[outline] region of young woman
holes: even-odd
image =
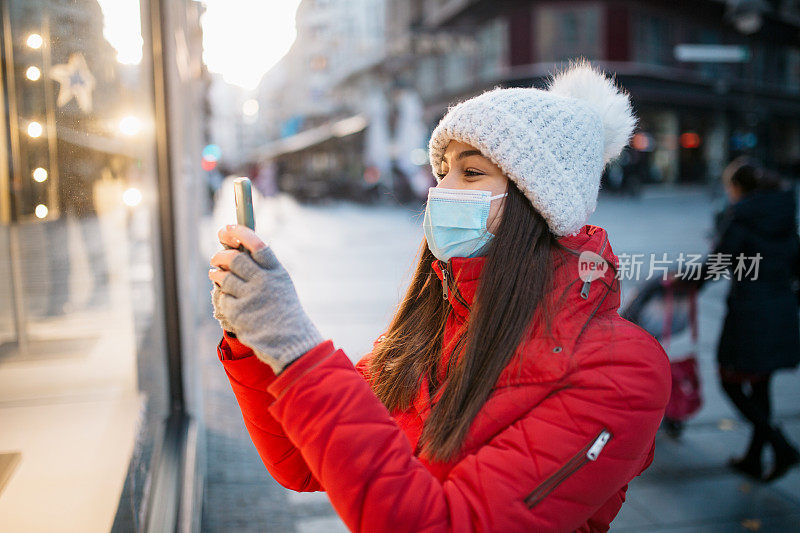
[[[751,438],[747,451],[743,456],[729,461],[731,467],[757,480],[772,481],[782,477],[792,467],[800,463],[800,453],[771,421],[770,386],[774,371],[795,368],[800,362],[800,332],[797,288],[792,285],[800,276],[800,243],[798,239],[796,203],[794,192],[787,188],[752,160],[744,156],[733,160],[723,172],[722,179],[730,204],[719,218],[715,245],[709,257],[726,258],[717,265],[729,263],[735,271],[740,254],[744,259],[745,270],[757,265],[757,270],[730,272],[731,284],[727,300],[728,309],[718,343],[717,356],[722,388],[736,408],[753,426]],[[774,465],[770,471],[764,472],[762,461],[763,451],[768,444],[773,449]],[[699,281],[694,285],[702,286],[711,263],[707,260]],[[757,263],[752,260],[759,254]]]
[[[620,509],[629,481],[652,463],[655,437],[669,395],[670,375],[666,354],[652,336],[619,317],[618,261],[603,229],[585,224],[595,207],[604,164],[617,157],[628,141],[635,123],[628,96],[586,62],[578,62],[552,79],[549,88],[495,89],[451,108],[432,135],[429,158],[440,183],[429,192],[424,221],[425,239],[412,281],[389,327],[355,368],[345,354],[321,336],[302,309],[288,275],[270,249],[254,233],[238,225],[220,229],[220,241],[230,246],[244,245],[250,254],[228,249],[212,257],[215,313],[225,331],[217,351],[243,412],[244,421],[267,469],[282,485],[297,491],[325,491],[346,525],[354,531],[605,531]]]

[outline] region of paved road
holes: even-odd
[[[292,275],[303,304],[324,335],[331,337],[354,361],[366,352],[377,334],[384,328],[408,280],[421,237],[421,210],[393,207],[368,207],[340,204],[313,207],[301,206],[286,197],[257,202],[257,226],[261,235],[270,239],[278,256]],[[658,435],[656,461],[646,474],[632,482],[624,509],[612,525],[612,531],[800,531],[800,468],[770,486],[755,486],[724,468],[728,457],[742,452],[749,437],[745,425],[738,420],[722,396],[715,378],[713,355],[724,309],[725,281],[711,285],[700,298],[701,335],[700,352],[705,398],[704,409],[689,425],[679,443]],[[281,531],[314,532],[345,531],[323,494],[295,494],[285,490],[270,479],[246,433],[233,395],[213,352],[205,356],[206,415],[208,434],[208,474],[204,502],[204,531]],[[607,228],[615,253],[668,253],[671,259],[679,253],[704,253],[707,248],[706,232],[710,226],[712,203],[702,191],[683,191],[650,191],[638,200],[604,197],[590,222]],[[800,373],[786,373],[777,379],[773,396],[782,425],[795,441],[800,443]],[[202,233],[213,236],[217,227],[233,218],[231,198],[220,198],[213,220],[207,220]],[[205,333],[204,345],[215,344],[219,330],[211,323]],[[208,256],[216,249],[213,237],[203,243]],[[629,292],[635,282],[623,283],[623,293]]]

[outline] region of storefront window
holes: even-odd
[[[156,238],[155,149],[153,115],[152,67],[143,51],[138,0],[90,0],[52,1],[9,0],[2,3],[4,113],[2,121],[0,160],[0,301],[0,529],[11,531],[49,531],[67,524],[70,530],[85,531],[112,528],[129,468],[148,469],[147,453],[157,438],[157,422],[167,413],[165,352],[160,318],[159,257]],[[131,496],[132,516],[136,515],[141,501]]]

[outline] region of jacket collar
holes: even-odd
[[[574,356],[576,345],[593,316],[617,312],[620,304],[619,280],[612,269],[607,267],[601,276],[589,283],[584,282],[579,271],[580,254],[591,252],[598,255],[618,270],[619,262],[610,245],[606,231],[598,226],[585,225],[576,235],[561,237],[559,243],[577,252],[576,254],[554,251],[555,272],[553,285],[549,293],[552,311],[551,334],[547,335],[539,328],[534,329],[520,347],[519,364],[509,364],[500,375],[496,388],[526,384],[558,381],[579,363]],[[458,297],[453,289],[448,290],[448,298],[455,314],[466,320],[475,295],[482,269],[485,264],[485,257],[471,258],[452,258],[449,264],[448,275],[452,274],[463,302]],[[415,405],[420,413],[427,408],[429,400],[426,383]],[[436,261],[432,266],[441,282],[443,278],[442,262]]]
[[[554,319],[554,326],[558,326],[564,313],[571,315],[589,315],[618,309],[620,304],[619,283],[611,269],[607,268],[602,276],[587,284],[580,278],[579,263],[580,255],[566,254],[554,250],[556,270],[551,295],[557,298],[564,294],[562,304],[558,305]],[[465,318],[474,299],[481,273],[486,261],[486,257],[453,258],[446,264],[436,259],[432,265],[435,273],[442,284],[447,274],[452,280],[447,291],[447,297],[455,312]],[[601,227],[586,224],[576,235],[562,237],[558,241],[566,247],[581,253],[590,252],[600,255],[605,261],[619,268],[619,262],[608,240],[607,232]]]

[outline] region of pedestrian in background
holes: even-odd
[[[798,279],[800,275],[800,238],[798,234],[795,192],[751,159],[743,156],[732,161],[724,170],[722,179],[730,205],[718,216],[714,247],[696,281],[687,280],[701,287],[712,272],[728,264],[732,271],[742,258],[749,272],[731,272],[731,284],[727,299],[727,312],[717,347],[717,359],[722,388],[735,407],[753,426],[750,443],[744,456],[728,461],[731,467],[755,479],[771,481],[779,478],[800,461],[800,454],[773,422],[769,388],[777,370],[795,368],[800,361],[800,327],[798,321]],[[763,451],[767,444],[774,450],[774,466],[766,475],[762,463]]]
[[[653,336],[619,316],[618,261],[602,228],[585,224],[595,208],[602,170],[626,146],[635,124],[629,97],[587,62],[579,62],[553,79],[547,91],[534,88],[494,89],[451,108],[433,133],[428,150],[439,185],[430,189],[424,220],[425,239],[413,279],[387,331],[356,366],[319,333],[300,305],[288,274],[272,252],[252,231],[240,225],[220,229],[220,242],[250,251],[224,250],[212,257],[215,313],[225,332],[217,350],[243,413],[245,423],[267,469],[283,485],[296,491],[325,491],[349,529],[360,531],[606,531],[625,499],[628,482],[652,463],[655,437],[670,392],[670,373],[666,354]]]

